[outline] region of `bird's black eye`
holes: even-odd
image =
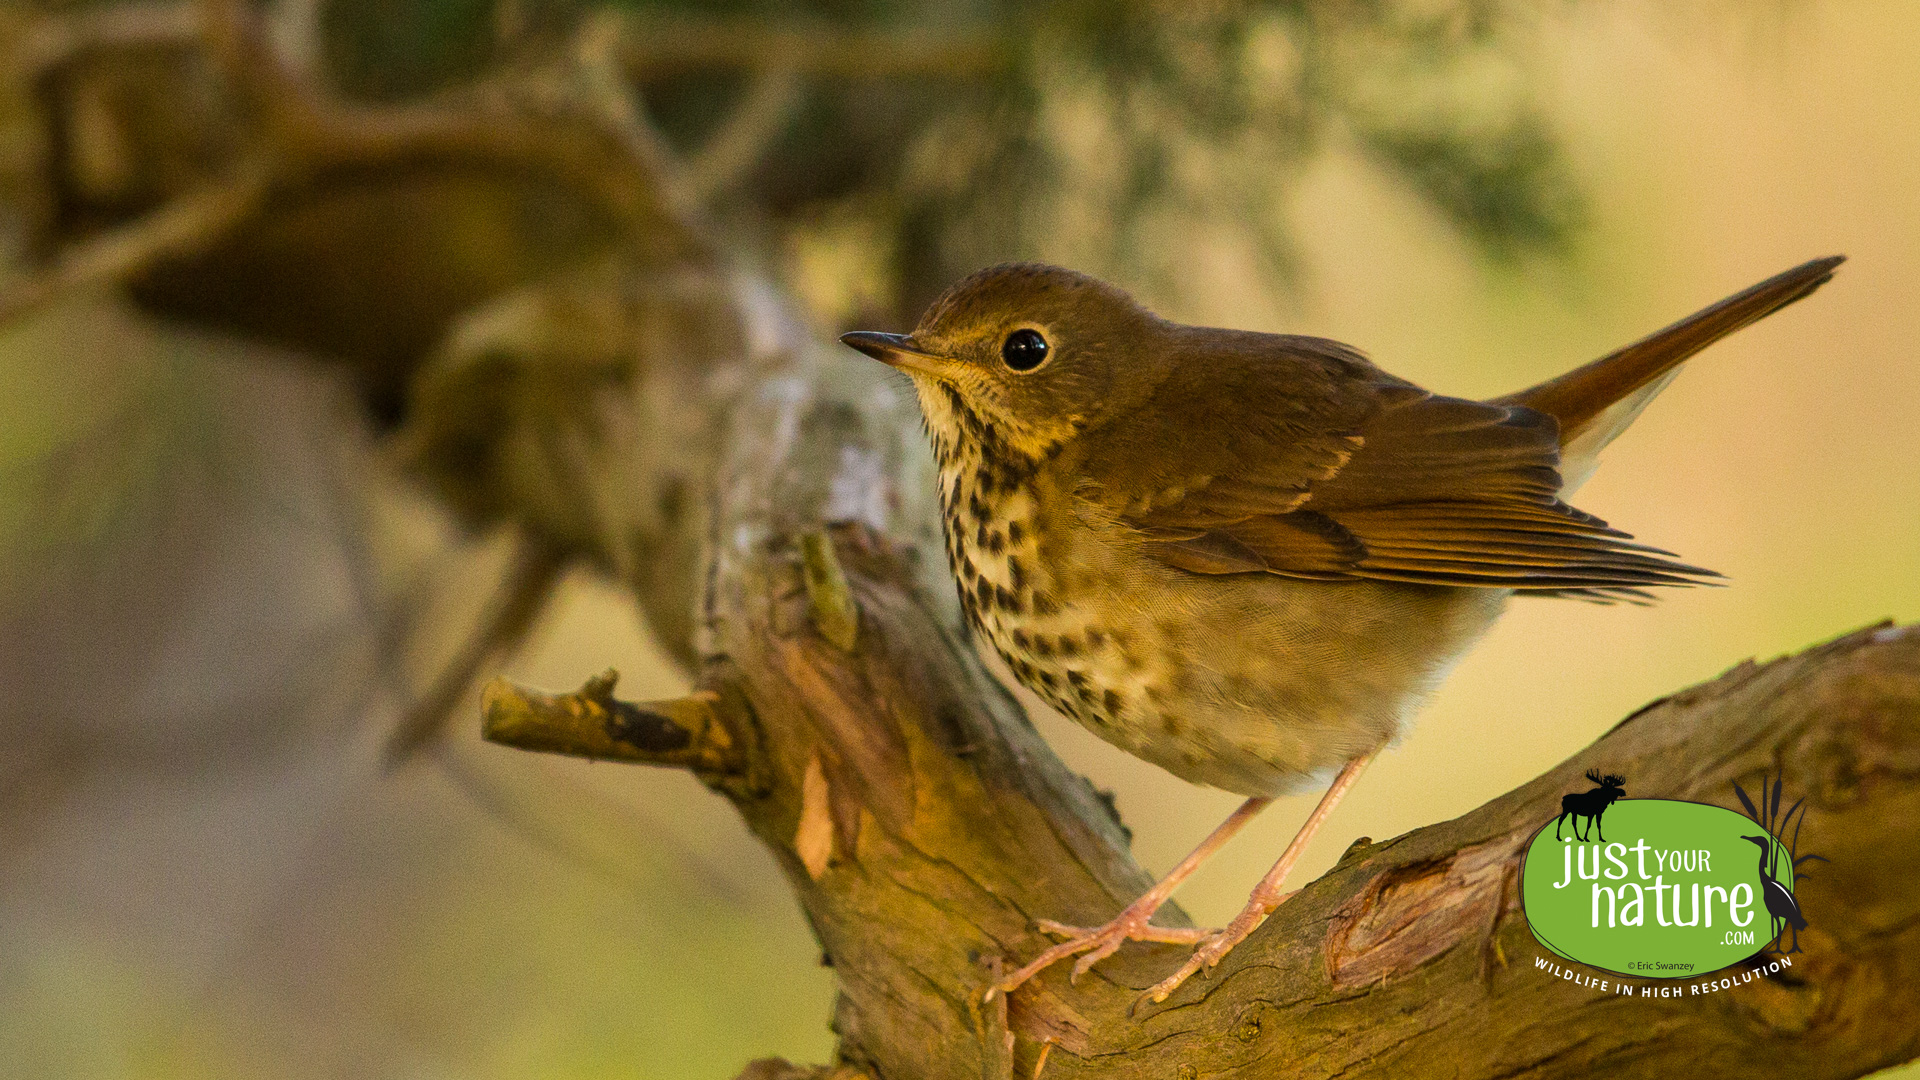
[[[1032,371],[1045,361],[1049,352],[1049,344],[1039,332],[1030,328],[1022,328],[1011,333],[1003,344],[1002,352],[1003,360],[1010,369],[1020,372]]]

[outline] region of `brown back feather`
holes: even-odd
[[[1487,403],[1437,396],[1379,370],[1350,348],[1319,339],[1167,326],[1166,357],[1171,371],[1205,371],[1207,378],[1167,379],[1090,449],[1066,464],[1085,482],[1084,492],[1141,533],[1149,551],[1171,566],[1201,574],[1269,573],[1318,580],[1367,579],[1456,586],[1498,587],[1603,601],[1646,601],[1645,587],[1698,584],[1717,575],[1648,546],[1563,502],[1563,467],[1584,475],[1596,450],[1624,426],[1678,365],[1706,345],[1812,292],[1828,279],[1841,259],[1829,257],[1789,270],[1636,343],[1539,386]]]

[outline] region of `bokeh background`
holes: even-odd
[[[0,1077],[728,1077],[753,1056],[825,1060],[833,980],[774,867],[719,800],[686,775],[525,755],[480,743],[470,699],[441,748],[395,772],[380,767],[381,738],[462,635],[508,553],[499,538],[463,538],[419,489],[391,473],[352,389],[327,370],[228,335],[163,323],[105,291],[68,296],[0,329],[0,889]],[[1166,212],[1115,242],[1087,202],[1062,201],[1005,238],[936,243],[900,201],[776,199],[769,181],[742,185],[773,210],[741,242],[809,304],[821,330],[909,319],[929,287],[996,244],[1102,270],[1184,321],[1322,334],[1358,344],[1390,370],[1447,393],[1491,396],[1557,373],[1807,258],[1842,252],[1851,259],[1821,293],[1711,349],[1617,443],[1579,503],[1613,523],[1729,576],[1729,588],[1672,593],[1650,609],[1523,600],[1451,679],[1409,737],[1372,769],[1309,852],[1300,873],[1320,873],[1355,836],[1386,837],[1467,811],[1562,760],[1641,704],[1745,660],[1795,650],[1882,618],[1920,619],[1920,14],[1908,0],[1825,0],[1755,5],[1595,1],[1508,8],[1508,65],[1487,94],[1523,92],[1558,163],[1525,179],[1540,197],[1503,225],[1402,160],[1393,169],[1358,127],[1262,151],[1291,171],[1257,199],[1258,178],[1201,176],[1181,197],[1226,200],[1204,228]],[[621,669],[623,697],[671,697],[687,686],[617,585],[572,572],[506,672],[524,683],[568,688],[608,665]],[[1163,871],[1234,805],[1233,796],[1189,788],[1028,702],[1068,763],[1114,791],[1144,865]],[[1269,811],[1180,894],[1198,921],[1226,920],[1312,805],[1302,796]],[[1071,101],[1036,128],[1091,161],[1132,145]],[[431,75],[388,59],[368,94],[397,94]],[[793,137],[830,155],[837,132],[831,115]],[[1017,180],[978,175],[986,216]],[[1244,158],[1188,154],[1186,170],[1244,169]]]

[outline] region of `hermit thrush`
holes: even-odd
[[[1605,357],[1530,389],[1484,403],[1436,395],[1378,369],[1356,350],[1331,340],[1179,325],[1154,316],[1117,288],[1069,270],[1026,264],[991,267],[952,286],[909,335],[851,332],[841,340],[911,375],[937,456],[947,553],[968,619],[1025,686],[1103,738],[1184,778],[1251,797],[1189,857],[1104,928],[1041,925],[1068,938],[998,984],[1009,992],[1052,962],[1083,951],[1075,976],[1129,939],[1198,944],[1183,967],[1147,993],[1159,1001],[1195,971],[1214,964],[1286,898],[1279,886],[1308,838],[1362,769],[1517,593],[1644,601],[1647,587],[1694,584],[1715,575],[1632,539],[1562,500],[1592,472],[1598,454],[1699,349],[1817,289],[1843,259],[1834,256],[1797,267]],[[1239,916],[1222,932],[1153,927],[1148,919],[1193,869],[1274,797],[1338,770],[1330,790]]]

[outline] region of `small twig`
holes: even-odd
[[[694,187],[666,141],[642,112],[633,90],[624,77],[620,59],[623,26],[619,13],[604,9],[584,19],[573,44],[573,60],[591,102],[623,142],[629,154],[656,185],[661,201],[682,221],[690,224],[699,219],[698,202]]]
[[[737,107],[691,159],[686,170],[688,187],[693,197],[704,201],[735,183],[758,163],[782,134],[803,101],[804,83],[797,68],[782,65],[770,67],[756,76]]]
[[[590,758],[683,767],[707,774],[725,775],[740,773],[745,767],[739,742],[719,718],[716,695],[700,692],[678,699],[635,704],[611,697],[618,675],[611,669],[588,680],[577,692],[555,695],[524,689],[498,676],[487,685],[483,697],[483,735],[490,741],[515,748]]]
[[[46,269],[14,283],[0,294],[0,326],[73,291],[120,282],[167,258],[185,255],[213,245],[234,225],[256,209],[269,189],[267,170],[251,166],[237,176],[204,185],[128,225],[101,234],[61,252]]]

